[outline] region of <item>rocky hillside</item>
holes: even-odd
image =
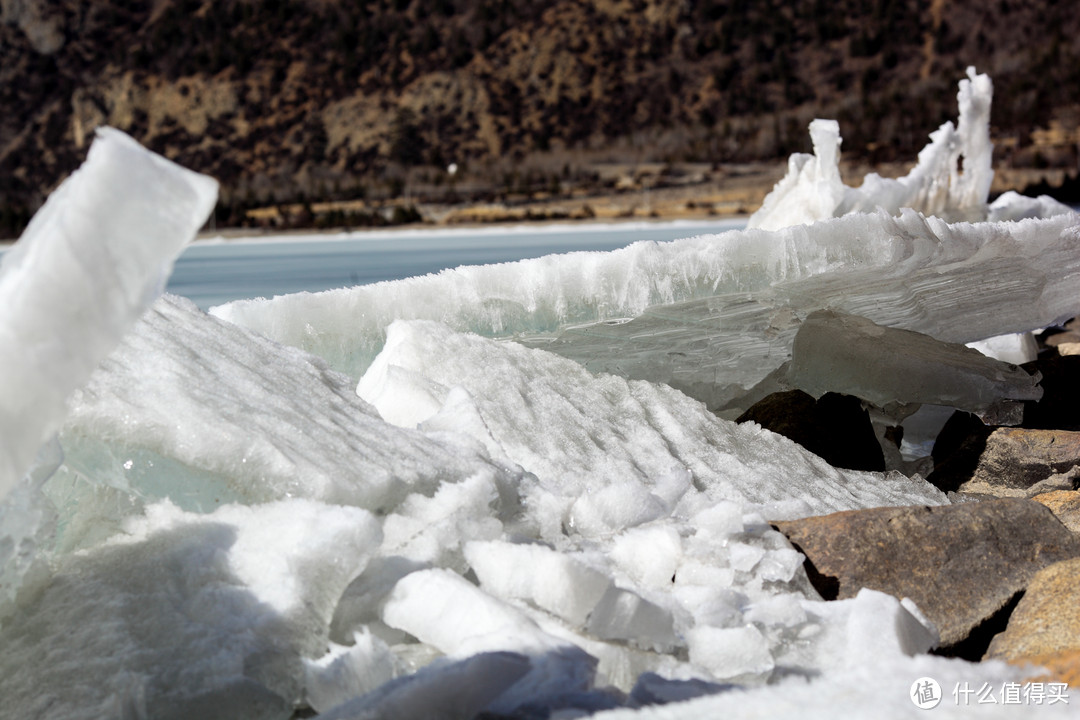
[[[94,127],[104,122],[126,130],[152,149],[221,179],[226,213],[261,203],[394,195],[421,181],[439,186],[450,162],[460,165],[459,184],[494,190],[530,179],[543,187],[590,176],[597,162],[740,162],[777,158],[808,147],[805,126],[815,115],[840,119],[846,156],[877,162],[913,157],[932,128],[955,115],[955,86],[969,63],[995,80],[994,130],[999,163],[1076,168],[1080,109],[1080,18],[1073,5],[1059,0],[714,0],[374,0],[364,3],[328,0],[0,0],[0,233],[19,226],[55,184],[81,160]]]

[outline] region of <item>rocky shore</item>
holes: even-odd
[[[1026,402],[1022,423],[1013,427],[986,425],[972,414],[957,412],[944,424],[935,443],[929,480],[951,496],[954,504],[940,507],[891,507],[849,511],[772,524],[805,556],[805,569],[813,585],[825,599],[851,598],[865,587],[913,600],[939,630],[940,643],[934,653],[973,661],[996,659],[1031,668],[1030,682],[1063,683],[1080,688],[1080,431],[1080,357],[1064,354],[1077,324],[1075,320],[1064,326],[1048,329],[1039,336],[1039,357],[1022,368],[1039,379],[1045,393],[1040,400]],[[804,445],[837,466],[881,470],[887,466],[868,411],[857,398],[830,393],[817,401],[798,390],[771,395],[751,408],[739,421],[755,421]],[[902,429],[877,435],[898,447]],[[820,429],[823,423],[840,430],[827,441]]]

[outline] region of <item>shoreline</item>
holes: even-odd
[[[200,244],[271,241],[277,238],[371,234],[391,235],[396,233],[474,231],[507,232],[508,228],[529,227],[538,228],[680,222],[695,223],[734,221],[749,217],[787,171],[787,163],[726,168],[706,181],[650,187],[648,179],[638,175],[636,183],[605,192],[576,192],[556,197],[539,192],[531,196],[512,196],[496,202],[421,202],[407,196],[376,201],[353,200],[309,204],[308,209],[317,215],[337,211],[359,211],[369,213],[390,213],[399,208],[413,208],[423,221],[379,225],[349,224],[292,226],[282,221],[284,215],[301,211],[303,204],[284,204],[250,210],[247,215],[261,225],[216,227],[213,217],[193,241]],[[1066,171],[1057,169],[1025,170],[1003,167],[995,169],[992,197],[1009,190],[1021,192],[1040,181],[1059,180]],[[855,187],[872,171],[884,177],[899,177],[910,171],[910,164],[871,165],[841,162],[841,174],[845,184]],[[0,252],[12,246],[19,238],[0,238]]]

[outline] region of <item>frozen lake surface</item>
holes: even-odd
[[[439,230],[417,229],[348,232],[339,234],[283,235],[231,241],[203,241],[190,246],[179,258],[166,290],[190,298],[203,309],[234,300],[323,290],[419,276],[463,265],[493,264],[580,250],[609,251],[640,241],[666,241],[745,227],[745,217],[707,222],[685,221],[646,223],[528,225]]]

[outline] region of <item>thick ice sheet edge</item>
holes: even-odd
[[[854,215],[813,226],[794,226],[774,233],[760,230],[734,231],[667,242],[640,242],[612,252],[578,252],[494,265],[465,266],[426,276],[316,293],[300,293],[267,299],[238,301],[211,308],[210,314],[255,331],[278,342],[304,349],[325,359],[334,369],[359,378],[384,345],[386,328],[395,320],[435,320],[456,329],[494,337],[554,332],[562,327],[637,316],[650,307],[724,294],[757,292],[778,281],[790,281],[844,268],[889,266],[910,256],[926,222],[921,217],[895,219],[879,214]]]
[[[807,317],[795,336],[786,381],[818,398],[828,392],[837,392],[858,397],[888,411],[898,405],[924,404],[945,405],[978,415],[987,423],[1013,425],[1021,423],[1024,401],[1038,401],[1042,396],[1039,379],[1012,365],[988,357],[976,350],[959,344],[942,342],[922,333],[881,326],[866,318],[820,309]],[[899,419],[911,410],[896,410]]]
[[[49,197],[0,267],[0,303],[7,309],[0,323],[0,441],[0,498],[6,496],[30,467],[39,446],[56,431],[65,416],[65,399],[88,379],[93,370],[162,291],[171,266],[183,246],[191,241],[213,208],[217,195],[217,181],[183,168],[142,148],[133,139],[114,129],[101,128],[84,164]]]
[[[747,227],[774,230],[797,224],[809,224],[825,219],[882,208],[894,215],[905,207],[948,220],[982,221],[988,217],[987,199],[993,177],[989,123],[993,88],[990,78],[969,66],[966,79],[960,81],[958,94],[959,118],[956,126],[948,121],[930,135],[931,142],[919,153],[917,166],[906,176],[898,179],[883,178],[875,173],[868,174],[859,188],[845,186],[839,172],[840,129],[836,121],[816,119],[809,126],[814,148],[814,155],[796,154],[790,157],[788,173],[765,199],[761,208],[750,217]],[[1028,204],[1020,213],[1047,211],[1054,212],[1055,208]],[[1011,219],[1005,212],[993,219]]]
[[[652,307],[630,321],[581,325],[565,329],[557,335],[518,339],[572,359],[592,370],[668,384],[735,418],[761,396],[753,396],[754,387],[790,358],[791,344],[801,321],[814,310],[831,309],[868,318],[879,325],[917,331],[947,342],[964,343],[1041,328],[1080,313],[1080,258],[1074,249],[1080,236],[1080,215],[1071,212],[1049,218],[993,223],[950,223],[905,209],[897,218],[886,213],[856,214],[778,230],[771,235],[789,237],[809,257],[813,246],[837,262],[824,270],[806,269],[769,282],[761,288]],[[714,238],[718,250],[735,234]]]

